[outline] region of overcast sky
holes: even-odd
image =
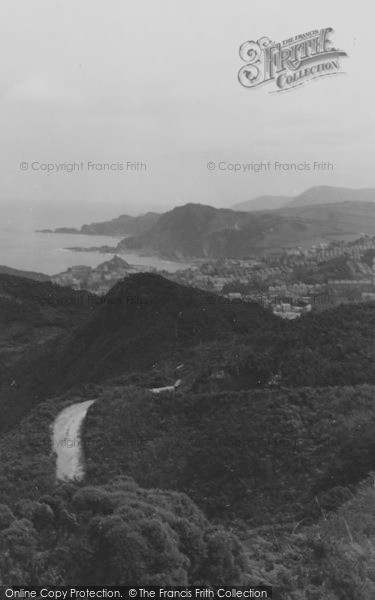
[[[1,73],[0,81],[1,123],[0,195],[3,224],[16,215],[32,224],[44,226],[74,225],[117,216],[121,213],[137,214],[152,209],[162,212],[179,203],[198,202],[226,207],[263,194],[295,195],[314,185],[332,185],[352,187],[375,187],[374,160],[374,134],[375,88],[373,72],[373,29],[375,10],[372,0],[342,3],[337,0],[251,2],[247,0],[132,0],[8,0],[0,19]],[[340,61],[345,74],[316,80],[289,92],[271,94],[268,86],[248,90],[240,85],[236,76],[243,65],[237,50],[243,42],[266,36],[277,42],[312,30],[333,27],[333,44],[350,55]],[[334,164],[333,172],[237,173],[207,169],[208,161],[242,163],[271,160],[283,162],[328,161]],[[147,165],[146,171],[47,173],[33,170],[29,165],[36,163],[92,162],[97,163],[141,161]],[[21,171],[20,162],[28,162],[29,168]]]

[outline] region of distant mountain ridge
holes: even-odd
[[[357,189],[352,189],[340,187],[326,186],[315,186],[306,190],[295,197],[266,195],[242,202],[233,206],[232,209],[243,211],[273,210],[284,207],[339,203],[348,201],[355,202],[375,202],[375,189],[371,188]]]
[[[332,235],[343,237],[354,233],[374,235],[375,231],[375,202],[345,201],[340,203],[320,204],[292,205],[281,208],[277,212],[279,215],[287,218],[292,217],[300,219],[307,223],[315,223],[317,227],[323,226],[331,228]]]
[[[233,210],[249,212],[250,211],[271,210],[275,210],[287,204],[290,200],[290,196],[281,196],[266,195],[258,197],[236,204],[231,207]]]
[[[295,198],[290,200],[286,205],[291,207],[298,206],[309,206],[325,204],[333,204],[345,202],[375,202],[375,189],[371,188],[357,189],[352,189],[340,187],[324,186],[317,186],[311,188],[300,194]]]
[[[284,248],[322,243],[326,243],[335,239],[353,239],[362,233],[375,234],[375,202],[342,202],[322,205],[293,206],[267,211],[242,212],[196,204],[188,204],[165,213],[151,229],[141,235],[126,238],[118,244],[116,251],[121,252],[136,250],[170,259],[184,260],[198,258],[245,258],[253,255],[279,251]]]
[[[353,239],[362,233],[374,234],[375,224],[375,189],[354,190],[328,186],[315,186],[293,198],[278,196],[265,196],[237,205],[242,210],[236,210],[195,203],[178,206],[162,214],[150,213],[136,217],[124,215],[110,221],[82,226],[78,233],[90,235],[110,235],[124,237],[115,247],[96,247],[88,250],[116,253],[134,251],[175,260],[189,260],[197,258],[242,258],[257,254],[279,251],[284,248],[330,242],[334,239]]]

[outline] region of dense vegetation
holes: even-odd
[[[294,600],[363,598],[373,600],[374,586],[372,544],[374,540],[373,509],[375,498],[372,479],[357,491],[352,485],[371,471],[375,425],[372,408],[373,388],[317,390],[315,396],[307,389],[286,393],[281,391],[165,398],[105,384],[101,389],[88,389],[85,397],[67,395],[39,405],[12,435],[3,436],[0,449],[2,458],[0,510],[0,571],[6,584],[71,584],[81,581],[98,584],[144,582],[214,584],[222,577],[229,582],[269,583],[277,587],[279,599]],[[85,440],[89,471],[85,484],[54,485],[54,462],[48,429],[57,413],[68,404],[101,393],[103,398],[91,407],[85,427]],[[141,486],[167,488],[176,480],[218,525],[212,525],[185,495],[142,489],[122,474],[131,474],[133,468]],[[252,440],[252,444],[237,446],[235,440]],[[226,445],[201,442],[223,439]],[[207,578],[202,580],[201,563]]]
[[[375,304],[344,305],[319,313],[310,313],[293,322],[263,323],[261,328],[254,328],[251,333],[222,340],[209,342],[175,354],[173,358],[158,363],[158,367],[172,379],[176,372],[183,380],[183,391],[199,392],[229,390],[246,390],[256,388],[286,388],[333,386],[353,386],[367,383],[375,384]],[[176,365],[181,367],[176,371]]]
[[[183,391],[216,391],[222,389],[243,390],[277,385],[286,387],[341,385],[355,385],[375,382],[373,329],[375,324],[375,308],[373,304],[343,305],[319,314],[310,314],[292,323],[284,322],[257,304],[221,303],[215,295],[176,284],[155,275],[136,275],[115,286],[98,307],[87,309],[81,324],[56,341],[47,342],[39,350],[30,353],[12,369],[7,370],[6,382],[1,391],[2,429],[7,430],[27,411],[47,396],[59,394],[73,386],[154,370],[162,371],[169,382],[177,378],[176,368],[183,364]],[[224,375],[219,382],[217,371],[223,371]],[[9,386],[13,380],[18,385]]]
[[[286,323],[257,305],[222,304],[214,295],[174,284],[154,275],[138,275],[116,285],[99,308],[91,308],[88,294],[83,303],[68,305],[67,298],[80,298],[82,294],[43,283],[3,276],[0,315],[4,335],[14,344],[12,327],[31,328],[35,341],[17,363],[4,351],[9,364],[0,394],[3,433],[0,437],[0,584],[169,584],[266,583],[275,585],[281,600],[373,600],[375,593],[375,553],[374,488],[371,476],[375,446],[375,414],[373,408],[375,384],[375,305],[342,306]],[[90,407],[83,429],[87,474],[85,482],[55,485],[55,462],[50,429],[55,417],[66,405],[92,398],[100,399]],[[17,301],[23,297],[55,295],[62,301],[42,306]],[[177,378],[182,380],[177,392],[156,396],[145,389],[174,383]]]
[[[13,510],[7,505],[0,503],[0,584],[15,585],[72,585],[82,581],[87,585],[133,585],[140,582],[144,585],[214,585],[221,579],[230,584],[245,584],[249,577],[246,573],[247,561],[244,548],[235,535],[218,526],[212,526],[186,495],[156,490],[142,490],[131,478],[123,478],[101,487],[81,486],[73,484],[58,485],[51,494],[42,495],[37,501],[19,502]]]
[[[366,476],[373,466],[372,456],[375,449],[375,415],[373,411],[374,387],[362,386],[354,388],[329,388],[241,392],[224,392],[217,394],[155,396],[132,388],[114,390],[108,389],[89,410],[83,429],[88,481],[96,484],[123,473],[131,475],[143,486],[169,488],[185,492],[212,518],[223,520],[242,519],[247,525],[258,526],[272,522],[279,523],[302,519],[309,523],[321,514],[321,509],[332,509],[350,496],[350,487]]]
[[[95,585],[131,585],[141,581],[144,585],[181,585],[188,584],[215,585],[216,581],[223,580],[234,583],[250,581],[245,550],[235,534],[218,525],[212,525],[188,497],[182,494],[158,490],[143,490],[130,478],[111,478],[112,483],[104,486],[86,486],[77,482],[55,485],[55,454],[51,442],[51,425],[59,412],[72,403],[84,400],[104,391],[89,385],[80,396],[72,393],[41,403],[13,432],[0,437],[0,584],[31,585],[71,585],[80,582]]]

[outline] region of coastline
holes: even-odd
[[[57,234],[51,235],[39,233],[32,229],[25,230],[19,229],[5,229],[1,229],[0,244],[0,250],[2,258],[1,263],[9,269],[15,269],[19,271],[39,273],[49,277],[65,271],[70,267],[82,264],[94,268],[104,262],[113,258],[114,254],[119,254],[124,260],[137,266],[153,267],[159,270],[167,270],[171,272],[190,267],[191,261],[182,262],[171,259],[158,257],[154,254],[147,255],[134,251],[120,252],[115,249],[118,239],[113,236],[90,236],[83,234],[79,236],[72,234]],[[99,248],[105,245],[112,250],[107,252],[101,251],[91,251],[83,246],[85,242]],[[79,247],[83,249],[78,253],[66,247],[67,242],[70,247]]]
[[[64,228],[34,230],[34,233],[43,234],[66,235],[77,235],[87,237],[104,237],[108,238],[109,237],[120,240],[124,239],[131,236],[128,234],[105,234],[84,232],[80,230],[73,228],[68,228],[62,227]]]
[[[152,259],[153,261],[164,262],[170,264],[181,265],[181,269],[189,267],[197,261],[197,259],[181,258],[174,256],[169,257],[153,252],[147,252],[146,248],[141,251],[133,249],[126,249],[126,251],[117,247],[103,246],[86,248],[78,246],[67,247],[60,250],[78,253],[107,254],[111,254],[120,256],[128,256],[130,255],[145,259]],[[149,266],[146,262],[144,266]],[[134,265],[138,266],[137,263]]]

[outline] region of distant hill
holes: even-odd
[[[109,221],[89,224],[82,226],[80,232],[86,235],[107,235],[109,236],[136,235],[140,234],[149,229],[157,222],[160,217],[159,213],[150,212],[134,217],[125,214]]]
[[[342,238],[355,237],[362,233],[373,234],[375,229],[375,203],[366,202],[344,202],[342,203],[314,206],[300,206],[286,207],[273,211],[243,212],[216,208],[199,204],[189,204],[175,208],[161,216],[158,222],[148,231],[141,235],[127,238],[121,241],[116,248],[118,252],[134,249],[172,259],[215,258],[240,258],[277,251],[283,248],[316,244]]]
[[[177,207],[163,214],[150,212],[136,217],[123,215],[109,221],[83,225],[76,233],[125,237],[116,247],[91,248],[92,251],[107,251],[114,252],[139,251],[169,259],[182,260],[197,258],[240,258],[300,245],[310,245],[329,241],[338,237],[363,233],[373,233],[372,215],[375,204],[375,189],[354,190],[327,186],[317,186],[307,190],[296,197],[276,196],[262,196],[236,205],[231,209],[218,209],[207,205],[191,203]],[[333,217],[329,208],[320,210],[321,207],[331,207],[346,204],[344,215]],[[68,228],[57,228],[54,233],[75,232]]]
[[[231,208],[234,210],[247,211],[245,212],[264,210],[275,210],[284,207],[311,206],[323,204],[332,204],[345,202],[349,201],[354,202],[375,202],[375,189],[371,188],[359,189],[352,189],[340,187],[326,186],[315,186],[303,192],[296,197],[288,196],[262,196],[236,204]]]
[[[144,247],[164,256],[181,258],[195,256],[205,256],[209,249],[209,236],[225,229],[240,229],[244,217],[243,213],[233,211],[229,209],[218,209],[206,205],[189,203],[183,206],[175,208],[163,214],[155,225],[147,232],[137,237],[123,240],[118,247],[120,249]]]
[[[346,202],[375,202],[375,189],[370,188],[360,189],[352,189],[339,187],[325,186],[317,186],[309,189],[292,199],[285,205],[289,207],[306,206],[310,206],[322,204],[332,204]]]
[[[190,203],[183,206],[177,207],[161,216],[158,222],[147,232],[139,236],[128,238],[119,243],[118,250],[139,249],[165,257],[178,259],[240,257],[249,255],[268,245],[267,238],[270,233],[273,237],[277,233],[284,240],[291,239],[290,227],[298,230],[298,223],[293,219],[285,218],[277,214],[267,213],[245,213],[228,209],[218,209],[211,206]],[[269,243],[276,245],[280,243],[278,239]]]
[[[328,204],[306,205],[296,205],[284,207],[277,211],[279,215],[288,218],[292,217],[302,220],[305,224],[314,223],[317,230],[322,226],[331,228],[331,238],[337,237],[343,239],[348,235],[351,236],[362,233],[374,235],[375,231],[375,202],[346,201]]]
[[[231,207],[233,210],[249,212],[249,211],[270,210],[277,209],[291,201],[289,196],[278,196],[266,195],[242,202]]]

